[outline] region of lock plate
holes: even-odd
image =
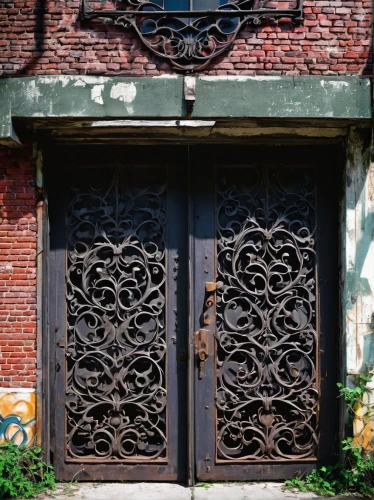
[[[194,333],[194,346],[198,362],[199,368],[199,379],[203,378],[204,370],[204,364],[209,355],[209,350],[208,337],[209,331],[205,329],[201,329]]]

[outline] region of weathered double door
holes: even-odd
[[[57,474],[60,479],[135,480],[186,480],[189,475],[201,480],[278,479],[311,469],[318,461],[332,461],[334,441],[328,424],[336,425],[335,381],[337,333],[337,244],[336,187],[325,174],[325,168],[335,168],[327,147],[322,166],[309,148],[202,147],[73,148],[51,152],[48,172],[50,235],[49,298],[51,353],[51,443]]]

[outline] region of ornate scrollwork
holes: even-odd
[[[89,188],[79,184],[72,188],[68,208],[68,258],[67,281],[68,335],[66,393],[67,438],[66,445],[67,459],[128,460],[144,461],[167,457],[165,360],[166,356],[165,327],[165,227],[166,221],[164,171],[157,168],[157,181],[154,173],[142,169],[138,172],[128,169],[124,171],[115,170],[108,177],[108,171],[90,172],[91,184]]]
[[[277,170],[270,168],[248,168],[244,176],[243,169],[222,169],[219,173],[217,217],[217,243],[218,279],[221,283],[217,297],[217,460],[295,460],[315,457],[317,443],[317,405],[318,399],[316,367],[317,330],[315,233],[316,229],[313,172],[303,168],[298,169],[284,168],[281,182]]]
[[[213,8],[208,10],[193,10],[169,11],[163,8],[161,0],[150,2],[143,0],[125,0],[125,10],[95,10],[90,7],[88,0],[82,0],[81,19],[91,19],[99,17],[113,20],[115,25],[121,25],[126,28],[133,28],[146,46],[158,56],[168,59],[174,66],[181,70],[194,71],[203,69],[213,58],[221,54],[232,44],[243,25],[250,24],[256,26],[266,23],[276,23],[279,18],[286,17],[295,23],[302,22],[303,0],[289,0],[292,7],[280,9],[268,6],[276,2],[268,0],[231,0],[215,9],[217,2],[213,0]]]

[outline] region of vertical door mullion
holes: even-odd
[[[66,294],[65,287],[66,261],[66,195],[65,188],[60,183],[60,188],[54,187],[54,198],[51,210],[51,225],[54,224],[54,229],[51,233],[51,254],[52,258],[51,267],[50,293],[51,307],[51,320],[49,325],[50,335],[50,346],[51,358],[49,367],[50,372],[51,401],[54,408],[59,408],[62,410],[53,412],[53,418],[51,423],[54,448],[54,463],[57,474],[63,474],[63,461],[59,455],[63,453],[65,441],[65,413],[64,408],[66,359],[65,361],[66,343],[66,322],[65,299]]]
[[[188,445],[188,486],[195,486],[195,398],[194,374],[195,362],[195,358],[193,342],[193,334],[195,330],[194,293],[194,268],[195,256],[194,215],[194,192],[191,153],[191,147],[187,145],[188,191],[188,251],[188,300],[187,304],[188,310],[188,373],[187,382],[188,404],[187,423]]]
[[[194,362],[195,408],[195,435],[196,457],[196,474],[198,478],[208,477],[215,460],[215,337],[215,320],[211,321],[210,324],[204,324],[203,316],[205,309],[206,294],[205,289],[205,282],[215,282],[216,265],[215,258],[215,208],[214,185],[214,168],[212,164],[206,164],[204,150],[195,149],[192,156],[193,170],[193,176],[194,208],[193,213],[194,231],[193,289],[195,317],[194,325],[195,331],[202,329],[208,330],[208,349],[209,355],[204,364],[202,378],[199,378],[199,373],[196,355]]]
[[[316,170],[316,181],[317,187],[316,191],[317,233],[316,247],[318,258],[319,335],[319,436],[320,444],[318,456],[320,465],[329,465],[338,448],[337,433],[333,431],[335,424],[338,420],[338,404],[331,405],[331,401],[337,400],[338,353],[335,347],[338,336],[336,316],[330,312],[339,310],[337,289],[339,289],[337,265],[338,234],[336,230],[338,222],[338,195],[337,191],[338,187],[335,181],[337,177],[336,166],[328,166],[335,173],[326,178],[325,171],[321,168]]]
[[[187,435],[185,431],[187,411],[187,320],[187,291],[186,287],[187,279],[187,237],[185,224],[187,207],[186,184],[186,169],[183,162],[178,162],[176,153],[172,150],[168,154],[170,163],[167,167],[167,267],[167,340],[168,360],[167,379],[168,417],[168,455],[175,464],[175,476],[177,480],[184,481],[187,475]]]
[[[67,193],[74,171],[70,177],[62,169],[62,163],[72,166],[75,161],[80,168],[79,178],[87,179],[87,187],[90,182],[90,170],[84,170],[108,167],[104,149],[98,148],[91,151],[73,149],[61,152],[61,165],[58,176],[50,174],[49,185],[51,196],[51,278],[49,290],[50,310],[50,343],[51,349],[50,370],[52,411],[51,424],[54,440],[54,463],[58,479],[69,480],[74,477],[78,480],[127,480],[182,481],[186,480],[187,458],[186,434],[187,418],[187,398],[186,394],[187,374],[187,334],[186,330],[187,320],[187,237],[186,218],[187,214],[186,183],[186,161],[178,159],[174,148],[168,150],[168,181],[164,208],[166,209],[166,259],[164,263],[166,270],[166,308],[163,323],[166,322],[166,333],[164,337],[167,349],[167,370],[163,369],[163,376],[167,377],[167,437],[168,455],[152,461],[136,457],[127,461],[122,459],[102,460],[88,455],[78,459],[66,455],[67,430],[66,395],[67,305],[66,298],[67,246]],[[129,165],[140,169],[144,166],[160,167],[165,165],[166,151],[159,148],[154,150],[128,147],[124,152]],[[111,167],[123,167],[123,159],[114,157]],[[154,207],[150,198],[150,208]]]

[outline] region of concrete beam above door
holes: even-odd
[[[240,76],[232,77],[226,76],[210,77],[202,76],[197,79],[196,86],[196,100],[193,113],[193,117],[240,117],[305,118],[362,119],[370,119],[371,113],[370,80],[356,77],[285,76],[256,76],[252,77]]]
[[[0,100],[0,145],[17,148],[18,147],[23,147],[17,135],[14,130],[12,117],[11,114],[11,107],[9,99],[5,97],[5,98]],[[0,96],[2,95],[0,92]]]
[[[115,119],[129,120],[142,119],[152,120],[167,119],[179,119],[230,118],[348,120],[362,122],[371,120],[371,98],[369,78],[350,77],[288,76],[255,76],[196,77],[192,99],[190,94],[186,95],[185,77],[181,76],[143,77],[63,76],[40,76],[42,77],[8,78],[0,80],[0,144],[11,146],[20,146],[13,127],[13,119],[24,120],[28,123],[38,120],[59,119],[83,120],[88,119],[102,120]]]

